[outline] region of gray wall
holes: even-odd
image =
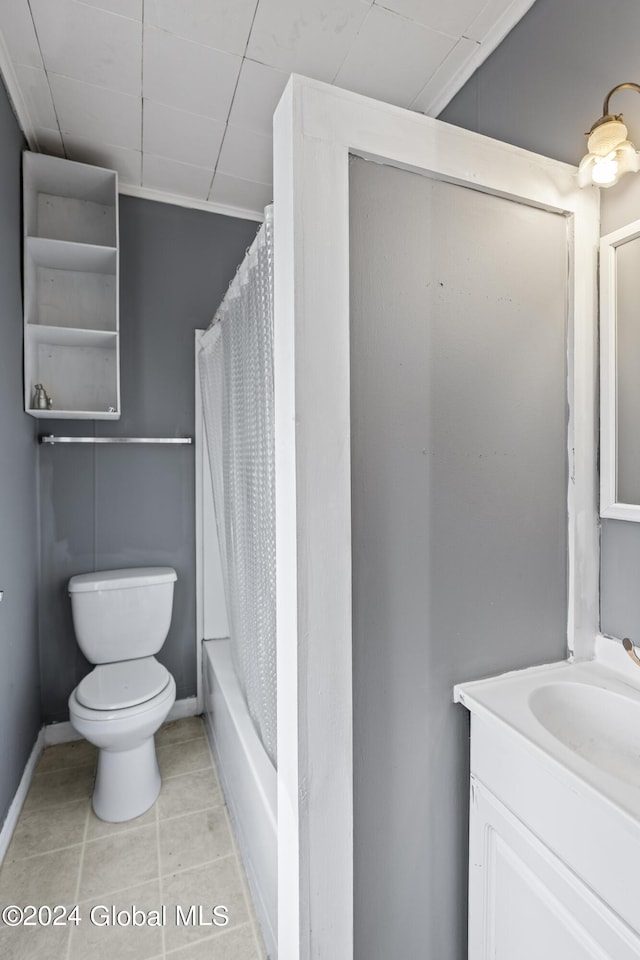
[[[35,421],[23,412],[22,377],[21,224],[21,152],[25,143],[0,81],[0,323],[1,333],[0,362],[0,589],[4,589],[4,599],[0,606],[0,825],[4,820],[38,732],[40,716],[36,609],[37,597],[37,525]]]
[[[196,693],[195,634],[194,447],[53,446],[39,448],[41,540],[40,629],[43,721],[68,720],[67,698],[89,667],[75,644],[66,584],[72,574],[93,570],[151,564],[174,566],[178,574],[171,630],[159,658],[175,676],[178,699]],[[194,434],[194,329],[207,326],[256,231],[257,223],[121,196],[120,213],[122,418],[116,422],[47,421],[46,432],[84,434],[90,432],[127,436],[175,436]]]
[[[576,165],[586,150],[584,133],[600,115],[604,97],[615,85],[627,81],[640,82],[638,39],[640,32],[640,4],[635,0],[539,0],[442,113],[441,119]],[[627,635],[640,640],[640,593],[637,574],[640,567],[640,524],[605,519],[601,526],[601,628],[604,633],[619,637]],[[640,176],[628,176],[612,189],[602,191],[602,234],[640,218]],[[640,95],[631,91],[621,91],[610,103],[615,113],[622,111],[633,141],[640,147]]]
[[[577,164],[586,150],[585,132],[600,115],[605,94],[619,82],[638,79],[637,37],[640,30],[640,7],[635,0],[610,0],[605,4],[592,0],[536,0],[531,9],[444,110],[440,119],[566,162]],[[640,131],[640,95],[625,90],[610,105],[618,112],[623,111],[631,128]]]
[[[454,683],[566,657],[567,600],[566,559],[567,431],[566,372],[566,223],[563,217],[359,159],[351,164],[351,326],[354,644],[354,839],[356,960],[386,960],[390,957],[466,958],[468,716],[451,698]]]

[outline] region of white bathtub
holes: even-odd
[[[277,959],[277,853],[276,770],[264,749],[251,720],[233,667],[229,640],[210,640],[203,643],[203,691],[206,725],[224,793],[269,957],[273,960]]]

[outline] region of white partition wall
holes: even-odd
[[[595,461],[595,275],[598,234],[598,199],[595,191],[578,191],[573,168],[403,110],[293,76],[275,115],[275,338],[278,657],[278,726],[279,960],[349,960],[353,955],[353,780],[351,472],[351,433],[349,279],[349,154],[557,213],[567,219],[568,311],[568,580],[567,647],[576,657],[589,657],[597,629],[598,585]]]

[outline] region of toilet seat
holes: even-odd
[[[175,682],[169,674],[169,682],[163,690],[149,701],[127,708],[112,710],[98,710],[82,705],[76,697],[77,687],[71,694],[68,702],[71,722],[78,729],[78,722],[84,724],[83,728],[78,730],[84,736],[88,738],[86,728],[93,727],[115,731],[117,727],[123,731],[129,730],[132,724],[146,723],[147,719],[163,709],[169,710],[175,700]]]
[[[92,711],[119,711],[143,705],[157,696],[166,688],[170,680],[170,674],[154,657],[150,656],[138,659],[97,665],[80,683],[76,689],[75,694],[78,704]]]

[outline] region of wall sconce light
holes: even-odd
[[[578,177],[579,187],[594,185],[600,187],[609,187],[617,183],[621,176],[629,172],[637,172],[640,168],[640,155],[634,146],[627,138],[627,128],[622,121],[622,114],[616,115],[609,114],[609,101],[613,94],[622,89],[632,89],[640,93],[640,84],[628,82],[617,85],[607,95],[604,101],[603,114],[593,125],[588,134],[588,152],[583,158],[579,166]]]

